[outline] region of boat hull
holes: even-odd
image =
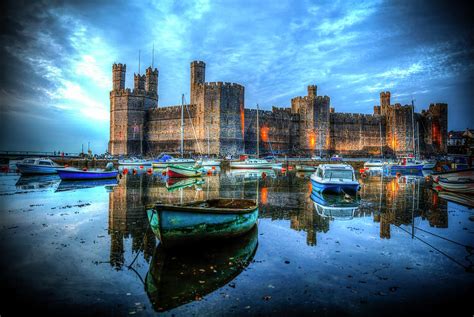
[[[198,177],[202,176],[202,172],[196,169],[188,167],[174,166],[168,166],[166,170],[167,177],[176,178],[194,177]]]
[[[311,178],[312,185],[312,189],[316,191],[327,193],[342,194],[342,193],[355,194],[359,190],[360,186],[358,182],[344,183],[323,183],[318,181],[313,178]]]
[[[216,240],[235,237],[243,234],[251,230],[256,224],[258,217],[258,206],[250,208],[244,212],[240,211],[229,211],[225,212],[213,211],[213,208],[196,210],[191,208],[170,207],[165,205],[164,207],[148,209],[147,212],[148,219],[152,230],[164,247],[168,247],[178,245],[186,245],[201,241],[212,240]]]
[[[456,181],[452,181],[447,179],[441,178],[438,179],[438,184],[443,190],[462,193],[473,194],[474,194],[474,179],[469,179]]]
[[[190,166],[191,166],[197,163],[193,160],[188,160],[190,161],[185,161],[179,162],[175,161],[159,162],[152,162],[152,167],[155,168],[166,168],[173,165]]]
[[[403,171],[418,170],[422,170],[423,168],[423,164],[417,164],[413,165],[392,165],[390,168],[392,172],[395,171]]]
[[[57,167],[50,166],[50,167],[46,166],[42,166],[25,164],[16,164],[16,165],[19,170],[21,174],[28,175],[37,175],[56,174],[57,172]]]
[[[58,169],[57,172],[62,180],[84,180],[103,179],[107,179],[116,178],[118,174],[118,171],[84,171],[76,170]]]
[[[257,164],[248,164],[241,162],[231,162],[230,165],[231,168],[236,169],[270,169],[275,167],[276,163],[270,163],[272,162]]]
[[[119,161],[118,162],[119,165],[132,166],[151,166],[152,164],[152,162],[148,161],[137,162]]]

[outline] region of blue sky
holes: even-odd
[[[1,150],[57,150],[77,152],[90,141],[94,154],[106,151],[109,134],[109,92],[111,88],[111,67],[114,62],[127,63],[126,86],[133,87],[133,73],[138,71],[138,50],[141,50],[141,71],[151,64],[153,43],[155,47],[154,65],[160,70],[159,83],[160,106],[179,104],[183,92],[189,101],[189,65],[192,60],[204,60],[207,65],[206,80],[235,82],[245,85],[245,107],[254,107],[258,103],[262,109],[271,109],[272,105],[289,107],[291,97],[305,95],[307,84],[318,84],[318,94],[331,96],[331,104],[339,112],[372,113],[373,106],[377,104],[380,91],[391,90],[392,102],[409,103],[414,97],[417,112],[434,102],[448,102],[449,129],[463,130],[467,127],[474,128],[473,111],[473,40],[472,10],[460,4],[443,1],[200,1],[161,1],[113,2],[78,1],[52,4],[38,1],[22,7],[11,1],[2,19],[0,62],[2,69],[0,80]]]

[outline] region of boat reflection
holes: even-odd
[[[176,190],[194,186],[196,190],[202,190],[202,189],[201,185],[205,183],[205,181],[201,178],[187,178],[183,179],[175,178],[168,178],[166,181],[166,187],[169,192],[172,192]]]
[[[37,175],[35,176],[21,176],[16,183],[15,186],[18,189],[26,190],[45,189],[52,187],[59,183],[62,180],[56,175]]]
[[[228,240],[224,243],[214,244],[207,244],[191,249],[166,250],[159,244],[155,250],[145,281],[145,289],[154,309],[158,311],[166,311],[193,301],[199,300],[204,296],[227,284],[242,272],[252,260],[256,252],[258,244],[258,234],[257,225],[249,233],[236,239]]]
[[[325,218],[329,218],[332,220],[350,220],[354,218],[354,216],[359,208],[360,198],[358,195],[353,196],[349,195],[343,195],[329,194],[323,193],[319,191],[312,191],[311,196],[311,200],[313,201],[315,209],[318,215]]]
[[[107,191],[111,191],[114,187],[118,185],[117,179],[98,179],[94,180],[62,180],[59,184],[55,191],[58,192],[76,190],[104,186]]]

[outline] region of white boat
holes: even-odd
[[[164,162],[153,161],[152,166],[155,168],[165,168],[172,165],[180,165],[189,166],[197,164],[195,163],[197,162],[193,159],[179,158],[172,158]]]
[[[201,160],[197,161],[197,163],[204,167],[209,166],[220,166],[221,162],[217,160],[209,159],[203,159],[205,160]]]
[[[423,164],[423,169],[427,170],[428,169],[434,169],[437,163],[435,160],[423,160],[422,159],[421,164]]]
[[[473,194],[474,194],[474,178],[465,178],[461,177],[456,180],[450,180],[445,178],[439,177],[437,183],[443,190],[462,193]]]
[[[356,193],[360,187],[359,183],[356,178],[353,167],[346,164],[321,164],[311,176],[313,190],[332,193]]]
[[[118,164],[120,165],[139,166],[148,166],[152,165],[152,162],[148,160],[144,159],[140,159],[135,157],[133,157],[126,159],[118,160]]]
[[[275,167],[276,163],[267,161],[267,160],[255,158],[249,158],[243,161],[239,161],[231,162],[230,165],[231,168],[242,169],[270,169]],[[281,163],[280,166],[281,168]]]
[[[445,172],[441,172],[433,173],[431,176],[434,182],[437,183],[439,178],[441,178],[445,179],[449,181],[456,181],[460,178],[474,178],[474,168],[468,168],[470,169],[458,170],[454,170]]]
[[[27,175],[40,174],[56,174],[58,168],[64,167],[57,164],[48,158],[26,158],[15,165],[19,170],[21,174]]]
[[[384,166],[384,161],[380,159],[372,159],[364,163],[364,169],[371,169],[371,170],[375,169],[379,170],[383,168]]]
[[[295,168],[297,171],[307,172],[311,172],[315,171],[316,167],[315,166],[301,165],[296,165]]]

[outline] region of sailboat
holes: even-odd
[[[257,134],[257,150],[256,148],[257,153],[256,158],[248,158],[243,161],[231,162],[230,165],[231,168],[246,169],[263,169],[280,168],[282,167],[281,163],[271,162],[267,160],[259,158],[259,142],[260,138],[259,117],[259,108],[257,103],[257,130],[256,128]]]
[[[208,150],[208,154],[206,159],[202,159],[198,161],[199,164],[204,167],[213,166],[220,166],[221,161],[215,160],[210,158],[210,133],[209,128],[208,126],[207,132]]]
[[[184,93],[182,96],[181,119],[181,159],[171,159],[167,161],[166,174],[169,177],[198,177],[202,175],[200,168],[201,166],[192,159],[183,159],[184,147]],[[194,164],[194,166],[190,166],[190,164]]]

